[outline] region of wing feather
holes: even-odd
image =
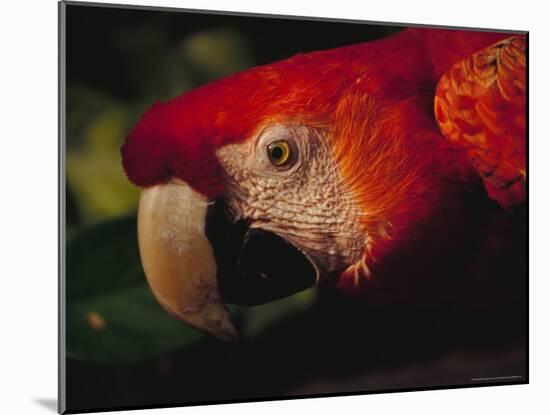
[[[443,135],[448,141],[461,147],[472,164],[482,176],[489,196],[506,208],[510,208],[525,201],[526,161],[526,40],[524,36],[512,36],[496,43],[455,64],[443,75],[438,84],[434,105],[435,116]]]

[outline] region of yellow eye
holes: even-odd
[[[274,165],[278,166],[282,166],[289,162],[291,155],[291,149],[289,144],[285,141],[276,141],[271,143],[267,146],[267,150],[268,156],[270,160]]]

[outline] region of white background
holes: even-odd
[[[1,43],[0,58],[0,175],[2,195],[0,199],[0,278],[2,282],[0,300],[0,413],[52,413],[57,391],[57,51],[57,5],[55,0],[2,1],[0,16]],[[385,21],[530,30],[530,280],[530,325],[530,385],[300,400],[277,402],[167,409],[139,413],[237,414],[278,413],[282,411],[320,413],[402,413],[417,414],[548,413],[550,388],[548,319],[550,288],[547,258],[550,254],[545,236],[549,234],[548,165],[550,102],[548,79],[550,75],[548,20],[550,15],[541,2],[492,2],[478,0],[392,1],[322,1],[274,0],[262,3],[244,0],[218,1],[130,1],[137,4]]]

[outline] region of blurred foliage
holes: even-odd
[[[85,88],[76,87],[68,91],[69,118],[66,165],[68,183],[77,200],[84,219],[92,220],[127,213],[135,208],[138,197],[138,189],[128,181],[122,169],[119,149],[132,121],[131,111],[110,98]]]
[[[250,337],[261,335],[264,330],[288,317],[305,310],[312,306],[317,301],[317,289],[311,288],[309,289],[285,298],[258,306],[245,308],[242,326],[240,331],[243,336]]]
[[[164,311],[154,298],[147,284],[139,259],[135,216],[111,219],[92,225],[85,226],[71,232],[67,241],[67,310],[66,314],[67,332],[67,351],[69,357],[100,361],[131,361],[155,356],[190,345],[203,337],[201,333],[187,326]],[[314,289],[259,307],[230,307],[232,319],[243,337],[251,337],[259,334],[271,325],[298,311],[305,309],[316,300]]]
[[[186,38],[181,44],[181,51],[184,58],[193,69],[196,76],[201,78],[200,81],[207,81],[220,78],[247,68],[253,65],[253,61],[245,41],[236,31],[228,29],[218,29],[218,30],[198,32]]]
[[[153,356],[183,346],[196,340],[202,335],[168,315],[154,299],[149,289],[139,261],[135,216],[119,219],[112,219],[95,225],[87,226],[70,233],[67,243],[67,305],[66,310],[67,338],[67,352],[69,357],[102,361],[117,360],[132,360]]]
[[[244,39],[236,31],[223,29],[193,34],[174,44],[167,42],[160,31],[152,31],[148,27],[129,32],[123,32],[116,40],[130,62],[134,62],[140,70],[129,76],[139,76],[136,82],[141,100],[126,102],[82,85],[69,83],[67,93],[68,125],[67,130],[67,181],[83,220],[87,223],[103,218],[130,213],[136,208],[139,190],[129,182],[123,172],[120,155],[120,147],[129,131],[149,105],[156,100],[165,100],[180,94],[193,87],[243,69],[253,64]]]

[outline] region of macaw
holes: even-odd
[[[143,269],[155,297],[168,312],[203,332],[228,340],[237,336],[225,303],[256,305],[287,296],[315,285],[333,288],[367,303],[439,303],[461,298],[487,300],[483,286],[496,298],[502,292],[494,282],[513,268],[519,281],[523,268],[514,244],[514,212],[526,202],[526,34],[410,28],[383,39],[330,50],[311,52],[228,76],[148,109],[130,133],[121,149],[123,166],[129,180],[142,189],[138,209],[138,238]]]

